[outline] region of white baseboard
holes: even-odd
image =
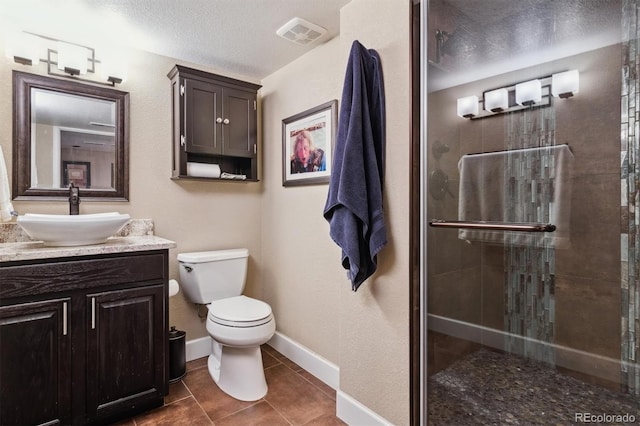
[[[209,336],[200,338],[186,341],[185,348],[185,357],[187,362],[194,360],[199,358],[206,357],[211,354],[211,339]]]
[[[392,424],[365,406],[342,391],[338,390],[336,396],[336,416],[346,423],[351,426],[392,426]]]
[[[302,345],[294,341],[281,333],[276,331],[273,337],[266,343],[311,374],[332,388],[337,390],[339,387],[339,367]]]
[[[392,424],[347,394],[339,390],[339,367],[302,345],[277,331],[273,337],[266,343],[329,386],[337,391],[336,396],[336,416],[349,425],[354,426],[391,426]],[[186,360],[189,361],[208,356],[211,352],[211,337],[203,337],[186,342]]]

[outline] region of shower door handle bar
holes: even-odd
[[[429,221],[429,226],[438,227],[462,229],[476,229],[487,230],[510,231],[535,232],[552,232],[556,230],[556,226],[552,224],[532,223],[517,223],[488,221],[451,221],[437,219]]]

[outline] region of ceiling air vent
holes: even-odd
[[[326,34],[327,30],[324,28],[300,18],[296,17],[291,20],[276,31],[278,35],[290,41],[303,45],[309,45]]]

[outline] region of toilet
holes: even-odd
[[[267,393],[267,385],[264,374],[260,346],[268,341],[275,333],[275,321],[271,308],[267,303],[242,295],[245,284],[249,252],[246,248],[229,250],[194,252],[178,254],[180,286],[189,301],[199,304],[206,304],[208,308],[206,328],[212,339],[212,351],[208,358],[208,367],[210,375],[221,390],[238,400],[253,401],[260,399]]]

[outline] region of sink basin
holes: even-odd
[[[100,244],[105,242],[107,238],[118,232],[126,225],[130,218],[128,214],[120,214],[116,212],[107,213],[74,215],[26,214],[18,217],[17,222],[31,239],[44,242],[46,246],[74,246]]]

